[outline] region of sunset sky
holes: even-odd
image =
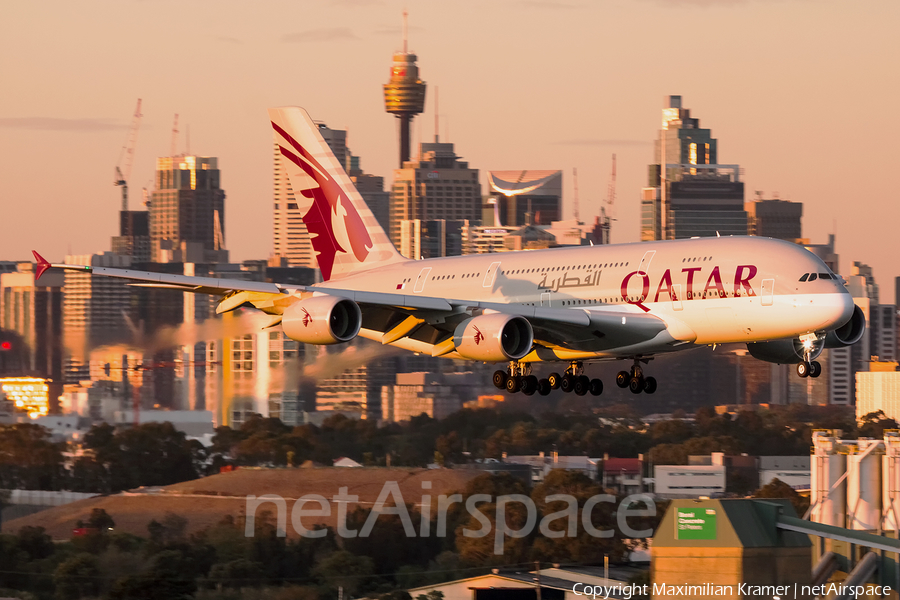
[[[676,93],[719,141],[719,162],[742,165],[748,201],[756,192],[804,203],[803,231],[816,244],[835,232],[844,275],[855,259],[873,265],[884,303],[894,301],[894,277],[900,275],[900,191],[896,182],[900,160],[900,41],[900,3],[895,0],[460,0],[451,2],[378,0],[288,1],[51,0],[7,3],[0,26],[0,260],[27,260],[33,247],[49,258],[107,250],[117,227],[120,192],[111,182],[138,98],[143,98],[143,115],[130,182],[132,209],[139,205],[142,187],[150,187],[156,157],[169,154],[174,113],[180,114],[180,152],[189,126],[191,153],[218,157],[226,195],[226,243],[235,261],[267,257],[272,251],[272,137],[265,111],[270,106],[299,105],[333,128],[349,128],[348,144],[365,171],[384,176],[389,186],[398,151],[396,118],[384,112],[382,85],[388,78],[392,54],[401,47],[401,12],[409,10],[409,43],[428,87],[426,112],[414,121],[413,143],[434,138],[434,88],[440,87],[440,133],[472,167],[482,169],[564,169],[565,217],[572,216],[572,168],[577,166],[582,219],[594,218],[607,191],[611,153],[619,155],[613,243],[639,240],[639,200],[666,96]]]

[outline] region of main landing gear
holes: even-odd
[[[635,359],[634,364],[630,371],[621,371],[617,374],[616,381],[617,386],[621,388],[629,388],[632,393],[637,394],[644,392],[650,394],[654,393],[657,389],[657,381],[653,376],[644,378],[642,369],[640,365],[640,359]]]
[[[603,382],[599,379],[591,379],[583,374],[583,363],[574,360],[563,374],[552,373],[545,379],[539,379],[531,373],[531,363],[524,363],[511,362],[506,371],[500,370],[495,371],[493,375],[493,384],[499,389],[504,389],[510,393],[515,393],[520,391],[526,395],[531,396],[536,392],[543,396],[547,396],[554,389],[559,389],[567,393],[573,392],[581,397],[589,393],[597,397],[603,392]]]

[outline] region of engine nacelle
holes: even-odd
[[[488,314],[469,319],[457,326],[453,338],[457,353],[464,358],[488,362],[497,362],[521,359],[529,353],[533,344],[533,329],[525,317],[502,314]]]
[[[353,300],[326,295],[303,299],[288,307],[283,314],[282,327],[285,334],[293,340],[309,344],[326,345],[346,342],[355,338],[360,330],[362,317],[359,306]]]
[[[860,341],[866,329],[866,320],[862,310],[858,306],[854,306],[854,310],[850,320],[842,326],[834,330],[827,332],[825,339],[825,348],[840,348],[852,345]]]
[[[804,361],[804,353],[803,342],[796,338],[791,339],[781,339],[764,342],[747,343],[748,352],[756,359],[779,364],[795,364]],[[813,344],[809,354],[810,360],[817,358],[825,347],[823,340],[819,340]]]

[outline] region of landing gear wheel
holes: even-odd
[[[506,388],[506,384],[508,377],[507,372],[500,370],[494,372],[492,380],[494,386],[502,390]]]
[[[537,377],[533,376],[526,376],[521,378],[521,390],[524,394],[529,396],[534,394],[538,388],[538,382]]]
[[[533,376],[529,375],[528,377],[522,377],[522,393],[528,396],[533,396],[537,389],[537,377],[534,377],[534,381],[531,380]]]
[[[810,369],[809,376],[813,378],[819,377],[822,371],[821,364],[817,361],[812,361],[810,364]]]
[[[552,387],[548,379],[540,379],[538,386],[538,391],[541,396],[546,396],[550,394]]]
[[[587,394],[590,388],[590,379],[586,376],[582,376],[576,377],[573,389],[576,395],[583,396]]]
[[[521,378],[517,376],[512,376],[507,379],[506,384],[506,389],[508,393],[512,394],[520,391],[521,387]]]
[[[559,389],[562,377],[559,373],[552,372],[548,377],[548,380],[552,389]]]
[[[641,377],[633,377],[629,383],[629,387],[632,393],[637,394],[642,393],[645,383],[644,379]]]
[[[799,377],[804,378],[808,377],[810,374],[811,367],[810,363],[803,361],[798,364],[796,368]]]
[[[648,394],[653,394],[657,389],[657,382],[655,378],[651,376],[652,377],[647,377],[644,381],[643,391]]]
[[[619,388],[625,388],[629,387],[631,376],[629,372],[625,371],[619,371],[616,377],[616,383]]]
[[[568,393],[572,392],[574,388],[575,384],[575,377],[572,375],[567,373],[561,378],[560,383],[560,388],[563,392]]]
[[[590,388],[589,390],[592,396],[601,396],[603,389],[603,385],[602,380],[595,378],[590,381]]]

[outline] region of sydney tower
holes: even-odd
[[[404,11],[403,49],[399,52],[394,53],[390,79],[388,83],[383,85],[384,91],[386,111],[395,115],[400,119],[400,169],[410,157],[410,124],[414,116],[424,111],[426,84],[418,76],[418,68],[416,64],[416,55],[407,51],[406,15]]]

